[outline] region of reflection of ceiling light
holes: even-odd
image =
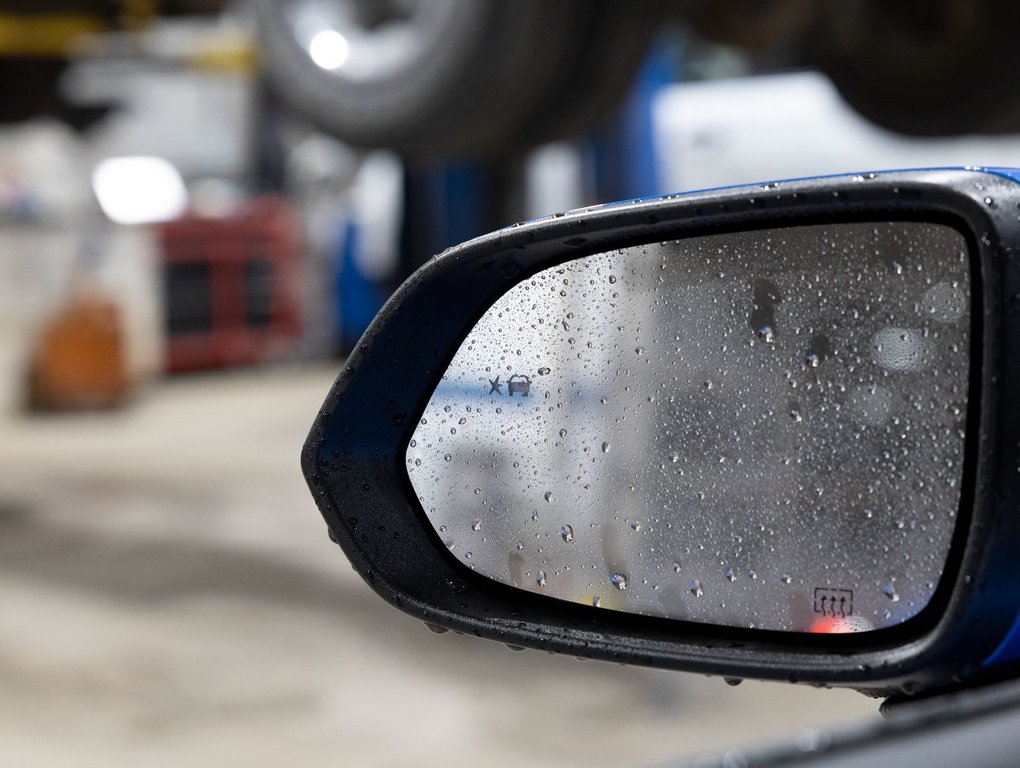
[[[103,212],[113,221],[120,224],[143,224],[170,220],[180,215],[187,206],[187,192],[179,172],[173,165],[164,159],[156,157],[137,156],[105,159],[97,164],[92,175],[92,186]]]
[[[342,66],[347,61],[350,50],[349,44],[346,38],[335,30],[327,29],[316,33],[309,43],[309,53],[315,64],[324,69],[333,70]]]

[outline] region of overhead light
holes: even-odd
[[[350,47],[346,38],[336,30],[326,29],[315,34],[309,44],[309,54],[316,65],[326,70],[334,70],[344,65],[349,56]]]
[[[176,167],[163,158],[148,156],[106,158],[96,165],[92,175],[92,187],[103,211],[112,221],[122,224],[142,224],[166,221],[177,217],[185,210],[188,200],[187,191],[182,178]]]

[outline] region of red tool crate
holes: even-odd
[[[301,336],[300,306],[301,260],[296,214],[284,198],[267,195],[247,202],[236,214],[226,218],[207,218],[190,215],[160,226],[165,309],[165,371],[178,372],[256,364],[282,358],[293,352]]]

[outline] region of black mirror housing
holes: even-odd
[[[1020,545],[1020,402],[1009,394],[1020,389],[1020,315],[1020,175],[996,169],[941,169],[874,173],[736,187],[593,207],[509,227],[448,250],[424,266],[393,295],[350,356],[320,411],[302,452],[302,468],[331,535],[366,581],[387,601],[430,625],[522,646],[584,657],[742,678],[747,677],[855,688],[874,695],[906,694],[1020,673],[1020,571],[1012,565]],[[948,560],[931,602],[919,614],[897,626],[858,634],[808,634],[717,626],[606,610],[565,602],[502,584],[478,574],[453,557],[427,519],[407,475],[404,451],[439,379],[475,322],[507,291],[539,271],[571,259],[640,244],[706,235],[821,224],[909,220],[945,224],[959,232],[968,245],[972,289],[970,377],[961,501]]]

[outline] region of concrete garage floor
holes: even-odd
[[[9,417],[0,425],[0,764],[23,766],[421,766],[656,766],[705,751],[771,741],[806,727],[832,726],[877,717],[877,703],[854,693],[750,682],[733,689],[717,679],[588,662],[534,652],[512,653],[499,644],[452,635],[435,635],[374,597],[330,542],[298,469],[298,448],[338,366],[203,376],[160,383],[125,411],[87,416]]]

